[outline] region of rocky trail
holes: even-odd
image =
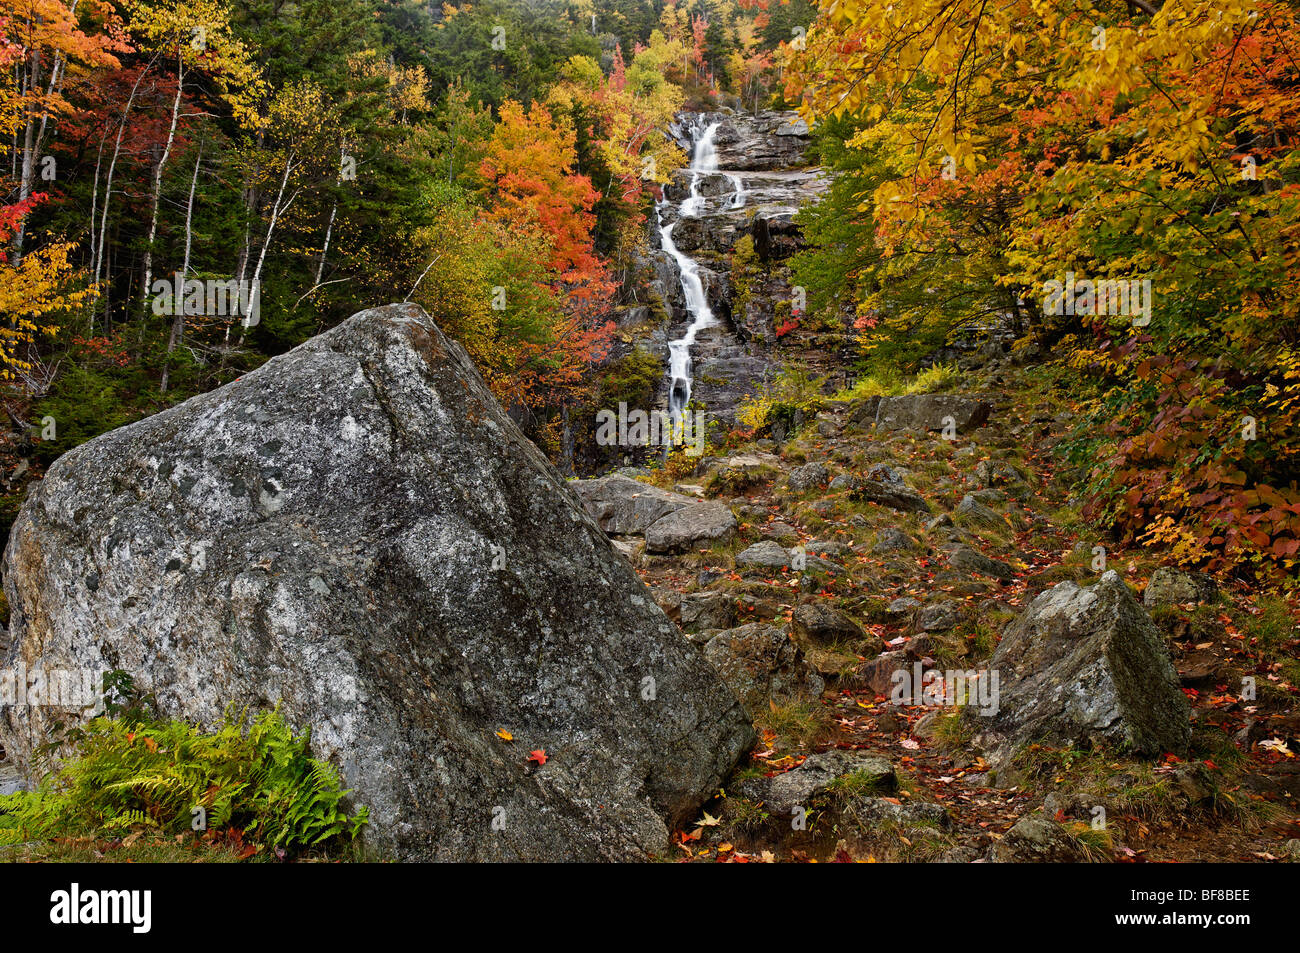
[[[636,526],[625,516],[650,496],[669,514],[690,514],[697,532],[679,532],[668,546],[654,528],[614,535],[658,600],[738,692],[760,729],[760,742],[718,798],[676,836],[681,858],[695,860],[1111,860],[1128,862],[1293,859],[1300,845],[1299,780],[1292,751],[1300,725],[1292,690],[1274,689],[1279,661],[1294,647],[1294,619],[1255,604],[1245,588],[1219,590],[1201,577],[1160,568],[1155,554],[1106,545],[1107,580],[1138,624],[1150,625],[1178,674],[1174,692],[1188,699],[1194,735],[1180,754],[1155,749],[1136,759],[1104,739],[1109,722],[1081,727],[1067,744],[1038,723],[1016,755],[993,767],[972,743],[980,718],[943,705],[895,703],[894,672],[1001,669],[1018,661],[996,656],[998,642],[1041,593],[1060,587],[1102,585],[1093,548],[1104,542],[1085,537],[1052,451],[1072,422],[1041,371],[996,364],[972,372],[959,394],[886,398],[883,416],[879,399],[833,403],[784,445],[762,439],[723,458],[702,458],[693,473],[675,481],[662,472],[633,471],[577,485],[591,512],[614,531]],[[988,421],[945,440],[935,410]],[[1157,705],[1160,692],[1142,687],[1130,700],[1137,710]],[[1244,677],[1257,680],[1258,699],[1241,699]],[[1085,641],[1086,622],[1065,637]]]

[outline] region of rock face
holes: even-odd
[[[358,315],[225,387],[78,447],[58,460],[24,503],[6,553],[5,587],[13,614],[8,665],[123,669],[154,693],[164,714],[212,724],[229,702],[260,708],[280,700],[289,721],[312,728],[315,749],[338,765],[357,802],[372,810],[368,838],[397,859],[478,860],[623,859],[652,856],[668,847],[668,827],[694,813],[752,742],[753,730],[734,694],[668,620],[574,494],[495,402],[463,351],[414,306],[388,306]],[[7,709],[0,741],[24,768],[57,711]],[[547,752],[544,766],[527,759],[536,748]]]
[[[1100,742],[1147,756],[1185,753],[1190,737],[1189,707],[1158,629],[1114,570],[1107,572],[1096,585],[1085,589],[1066,581],[1039,595],[1005,633],[988,667],[1000,677],[998,712],[990,718],[972,714],[978,733],[976,741],[998,761],[1030,741],[1051,746],[1077,745],[1085,748]]]

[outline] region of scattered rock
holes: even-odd
[[[952,518],[955,525],[975,531],[984,530],[1006,531],[1010,526],[1002,515],[981,502],[972,494],[966,494],[953,512]]]
[[[981,460],[975,469],[974,474],[981,486],[986,487],[1003,486],[1025,482],[1026,478],[1022,472],[1012,465],[1004,461],[990,460]]]
[[[891,601],[885,608],[886,615],[895,620],[911,618],[921,605],[919,601],[911,597],[900,597]]]
[[[810,755],[801,765],[772,779],[767,789],[766,800],[773,814],[788,818],[797,806],[808,810],[815,800],[828,792],[837,780],[852,776],[855,786],[861,785],[861,790],[888,793],[896,789],[897,779],[893,766],[885,759],[872,755],[840,750],[831,751]]]
[[[736,615],[734,601],[726,592],[707,591],[683,595],[680,602],[680,623],[683,629],[693,630],[710,629],[727,629],[734,625]]]
[[[948,564],[955,569],[971,572],[1005,581],[1009,581],[1015,578],[1015,570],[1008,563],[993,559],[968,546],[958,544],[951,552],[948,559]]]
[[[790,565],[790,556],[786,549],[770,539],[753,544],[737,555],[736,561],[737,567],[784,568]]]
[[[853,683],[878,695],[889,696],[893,688],[895,672],[910,668],[906,653],[903,649],[883,653],[876,658],[863,663],[854,674]]]
[[[830,475],[826,466],[818,461],[795,468],[789,475],[787,484],[790,492],[795,493],[803,493],[821,487],[829,481]]]
[[[916,801],[898,803],[894,800],[877,797],[852,797],[846,799],[838,812],[841,818],[861,829],[867,829],[883,824],[901,827],[922,826],[950,830],[953,826],[951,815],[941,804]]]
[[[872,547],[871,552],[875,554],[881,554],[900,551],[912,551],[918,549],[916,541],[900,530],[891,527],[881,530],[877,536]]]
[[[855,481],[849,497],[856,501],[868,501],[906,512],[930,512],[929,504],[918,494],[903,482],[902,475],[899,471],[884,464],[877,464],[869,469],[865,476]]]
[[[728,541],[735,536],[737,529],[735,517],[725,504],[714,502],[694,502],[688,506],[674,511],[654,522],[645,532],[645,548],[648,553],[661,554],[682,552]]]
[[[922,632],[939,632],[951,629],[958,625],[961,619],[961,603],[954,600],[947,600],[924,606],[917,612],[916,619],[917,629]]]
[[[1040,815],[1030,815],[1020,819],[1005,835],[990,848],[988,858],[991,863],[1073,863],[1088,862],[1090,858],[1084,847],[1059,824]]]

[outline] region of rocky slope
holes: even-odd
[[[608,526],[661,603],[729,682],[761,728],[757,748],[700,817],[677,836],[681,857],[696,860],[879,859],[929,861],[1269,860],[1300,857],[1300,774],[1291,755],[1299,729],[1296,617],[1287,603],[1158,564],[1161,555],[1088,535],[1054,451],[1073,419],[1054,397],[1050,371],[995,363],[970,373],[954,393],[827,402],[820,414],[780,446],[767,438],[701,462],[692,474],[649,469],[621,493],[726,505],[740,524],[733,538],[697,537],[690,552],[656,553],[629,525]],[[950,440],[935,419],[937,410],[964,422]],[[979,681],[997,673],[996,693]]]

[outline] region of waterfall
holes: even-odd
[[[669,412],[674,425],[680,421],[690,400],[692,383],[690,350],[700,330],[719,324],[709,305],[696,261],[678,249],[671,236],[677,223],[663,225],[662,202],[659,211],[661,246],[676,262],[687,309],[692,319],[683,336],[669,343],[671,389],[669,397]],[[692,179],[688,197],[680,205],[679,218],[698,217],[704,209],[705,200],[700,191],[704,176],[717,172],[718,160],[714,139],[720,123],[714,122],[696,136],[690,170]]]
[[[734,190],[729,208],[734,210],[743,208],[745,206],[748,194],[745,188],[742,177],[736,174],[728,173],[728,178],[732,185]]]

